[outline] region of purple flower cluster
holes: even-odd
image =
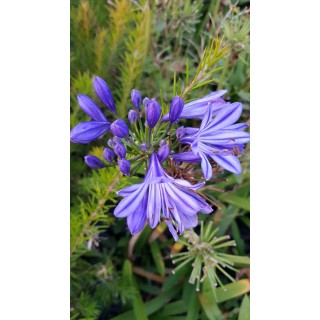
[[[102,153],[102,159],[93,155],[88,155],[84,157],[85,164],[94,169],[99,169],[111,166],[117,166],[124,175],[130,175],[131,170],[135,172],[144,164],[146,173],[142,183],[130,186],[118,191],[118,195],[124,197],[114,210],[114,216],[121,218],[126,217],[129,230],[133,234],[140,232],[147,223],[154,229],[163,219],[175,240],[178,240],[178,233],[182,234],[184,230],[195,227],[198,223],[198,211],[207,214],[213,211],[197,190],[205,186],[202,177],[199,183],[195,178],[177,179],[168,166],[179,168],[182,162],[200,164],[202,174],[205,180],[210,180],[213,175],[212,167],[218,165],[224,169],[236,174],[241,173],[241,166],[238,155],[244,152],[245,145],[249,140],[249,133],[243,131],[249,126],[244,123],[236,123],[242,114],[242,103],[230,103],[223,100],[224,90],[213,92],[202,98],[185,103],[180,96],[174,97],[170,103],[169,112],[161,118],[162,110],[160,105],[154,98],[150,99],[146,97],[142,99],[141,93],[134,88],[131,92],[131,101],[134,109],[128,112],[128,117],[126,121],[118,117],[116,107],[110,90],[106,82],[99,77],[95,77],[93,81],[94,91],[101,102],[111,113],[110,117],[115,121],[109,121],[100,108],[92,99],[82,94],[78,95],[78,101],[81,108],[93,120],[81,123],[71,130],[71,141],[75,143],[88,143],[106,134],[111,135]],[[182,126],[174,128],[181,119],[201,119],[200,128]],[[145,121],[140,120],[144,114]],[[183,149],[185,152],[176,152]]]

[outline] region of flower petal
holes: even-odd
[[[83,94],[79,94],[77,97],[79,105],[84,112],[88,115],[94,120],[102,122],[107,122],[107,119],[99,107],[92,99],[87,96]]]
[[[90,142],[98,138],[109,130],[110,126],[110,122],[102,122],[93,121],[89,122],[84,122],[79,124],[72,129],[70,134],[70,138],[71,142],[76,143],[80,143],[85,144]]]
[[[238,124],[233,124],[224,128],[224,130],[245,130],[249,125],[245,123],[236,123]]]
[[[114,215],[117,217],[121,218],[122,217],[126,217],[131,214],[137,210],[141,204],[141,202],[145,196],[147,196],[148,187],[149,187],[148,183],[143,183],[137,190],[121,200],[117,206],[114,211]]]
[[[139,208],[127,217],[127,224],[130,231],[132,235],[133,235],[141,231],[145,225],[147,217],[146,216],[146,211],[147,197],[144,197]]]
[[[201,158],[201,168],[204,176],[206,180],[208,180],[212,177],[212,173],[213,174],[211,165],[205,154],[202,152],[199,153],[199,154]]]
[[[187,152],[183,152],[178,154],[174,154],[170,157],[176,161],[185,162],[201,162],[201,157],[200,159],[199,155],[196,155],[191,151]]]
[[[219,165],[226,170],[236,174],[240,174],[242,170],[241,165],[239,160],[236,156],[232,155],[223,156],[217,155],[213,156],[210,157]]]
[[[220,130],[211,134],[201,135],[200,140],[201,138],[201,143],[207,143],[213,145],[219,145],[223,144],[226,145],[243,144],[249,142],[250,138],[250,134],[247,132],[232,130]]]
[[[210,125],[206,127],[206,130],[215,131],[235,123],[240,117],[242,112],[242,104],[237,102],[236,102],[220,110],[213,120],[210,124]]]

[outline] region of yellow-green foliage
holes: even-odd
[[[150,37],[151,23],[151,14],[148,0],[141,9],[136,9],[133,16],[131,31],[125,41],[125,52],[123,55],[123,61],[120,67],[121,72],[121,76],[119,80],[121,88],[120,102],[118,105],[119,116],[125,117],[127,109],[127,104],[130,94],[131,89],[137,86],[142,72],[145,59],[147,54]]]

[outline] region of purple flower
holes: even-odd
[[[110,148],[113,148],[115,145],[116,144],[113,139],[108,139],[107,143]]]
[[[86,163],[90,168],[95,169],[105,168],[105,164],[97,157],[93,155],[88,155],[84,157],[85,164]]]
[[[171,123],[175,123],[178,119],[179,118],[184,107],[184,101],[178,96],[177,96],[173,98],[170,106],[169,119],[169,120]]]
[[[149,128],[154,128],[154,127],[157,123],[161,115],[161,108],[158,102],[154,99],[153,99],[149,101],[148,106],[146,112],[146,118]]]
[[[147,108],[150,101],[151,100],[147,97],[146,96],[143,100],[142,104],[143,104],[145,108]]]
[[[114,212],[115,217],[127,217],[127,224],[132,234],[135,234],[142,230],[147,221],[153,229],[159,224],[161,218],[165,221],[173,237],[177,242],[178,238],[177,230],[181,235],[184,230],[195,227],[198,223],[197,213],[202,212],[207,214],[214,210],[198,195],[194,191],[204,185],[204,182],[192,186],[187,180],[176,179],[172,178],[165,172],[160,163],[157,155],[154,152],[151,156],[148,171],[142,183],[130,186],[119,191],[118,195],[125,197],[119,203]]]
[[[136,111],[132,110],[130,110],[128,114],[128,119],[131,124],[135,123],[138,117],[138,113]]]
[[[108,109],[112,112],[116,114],[116,107],[113,98],[112,94],[108,85],[103,79],[99,77],[95,77],[93,81],[93,86],[96,93],[99,98]]]
[[[139,110],[140,108],[142,98],[141,95],[140,91],[136,90],[137,89],[132,89],[131,94],[131,100],[133,105],[136,110]]]
[[[128,176],[130,173],[130,162],[126,159],[121,159],[119,160],[118,161],[118,166],[120,170],[124,175]]]
[[[144,151],[148,149],[148,146],[146,142],[142,142],[140,146],[140,149]]]
[[[109,121],[101,122],[95,121],[91,121],[89,122],[84,122],[79,124],[72,129],[70,133],[70,138],[71,142],[76,143],[86,144],[98,138],[104,134],[109,130],[110,126],[110,122]]]
[[[180,139],[185,135],[185,130],[184,126],[179,127],[176,131],[176,136],[179,140]]]
[[[78,96],[77,94],[78,103],[82,110],[87,114],[94,120],[99,122],[105,122],[108,120],[107,119],[99,107],[92,99],[85,95],[81,94],[79,94]]]
[[[187,119],[192,119],[196,118],[198,119],[202,119],[207,109],[208,104],[210,104],[210,107],[216,112],[222,108],[230,104],[225,102],[222,97],[228,90],[220,90],[211,93],[200,99],[194,100],[185,104],[183,109],[178,119],[186,118]],[[161,121],[169,121],[169,114],[165,114]]]
[[[168,145],[167,144],[163,144],[165,145],[162,145],[159,149],[157,154],[158,156],[159,161],[162,162],[166,160],[170,153],[170,149]]]
[[[129,129],[127,125],[124,120],[120,119],[117,119],[111,124],[110,128],[112,133],[116,136],[120,138],[124,138],[124,137],[128,136],[129,132]]]
[[[90,142],[98,138],[105,133],[110,129],[110,123],[96,103],[90,98],[82,94],[77,95],[79,105],[83,111],[91,117],[94,121],[84,122],[79,124],[72,129],[70,133],[70,138],[71,142],[85,144]]]
[[[111,149],[107,148],[106,147],[103,151],[103,155],[104,159],[110,163],[112,163],[114,159],[115,155],[113,151]]]
[[[126,154],[126,150],[125,146],[121,143],[117,143],[114,148],[114,151],[116,155],[120,158],[125,158]]]
[[[201,124],[200,129],[188,128],[190,133],[182,138],[179,142],[188,144],[192,147],[192,152],[188,152],[177,154],[172,156],[173,160],[189,162],[201,162],[201,167],[206,181],[212,177],[212,168],[209,159],[213,159],[218,164],[225,169],[236,174],[241,173],[241,164],[236,154],[243,152],[245,143],[249,142],[249,133],[242,131],[249,125],[242,123],[234,124],[239,118],[242,112],[242,103],[233,103],[220,110],[216,116],[212,118],[214,112],[213,108],[208,107]]]

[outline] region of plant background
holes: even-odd
[[[203,89],[192,92],[192,98],[198,98],[214,90],[223,88],[228,90],[227,98],[231,101],[239,101],[244,104],[243,121],[249,121],[249,28],[249,1],[181,1],[71,0],[71,127],[87,119],[77,104],[76,95],[82,93],[94,97],[92,79],[96,74],[106,80],[114,96],[119,114],[125,117],[130,106],[130,92],[133,87],[139,89],[143,96],[154,97],[168,102],[172,97],[174,74],[183,81],[187,58],[189,62],[190,74],[194,73],[204,50],[216,36],[223,37],[223,42],[231,46],[230,53],[217,64],[224,68],[214,74],[214,82]],[[249,319],[249,268],[244,266],[235,276],[237,281],[215,297],[210,290],[195,291],[195,286],[188,283],[191,266],[186,267],[178,274],[173,275],[171,271],[174,267],[169,254],[183,250],[183,246],[173,240],[161,226],[152,231],[148,226],[138,237],[132,237],[127,229],[125,219],[114,219],[112,212],[119,199],[115,192],[127,184],[139,181],[139,177],[123,178],[116,169],[94,171],[87,168],[82,158],[89,153],[98,155],[106,142],[105,139],[89,145],[71,145],[71,236],[70,240],[71,260],[71,319],[124,319],[193,319]],[[242,160],[243,173],[237,176],[225,173],[226,182],[215,183],[215,188],[224,189],[223,193],[211,191],[211,195],[221,207],[208,217],[200,217],[214,222],[219,228],[219,235],[229,234],[238,244],[229,252],[241,256],[249,256],[249,232],[250,226],[249,209],[249,145]]]

